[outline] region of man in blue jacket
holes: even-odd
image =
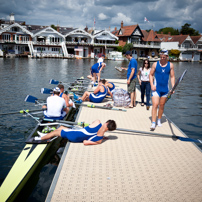
[[[129,108],[137,107],[136,106],[136,81],[137,67],[137,63],[136,58],[135,60],[132,56],[132,53],[129,51],[127,51],[125,55],[126,55],[126,58],[130,61],[128,67],[129,68],[125,68],[121,67],[122,69],[127,70],[127,89],[128,93],[130,93],[131,102],[129,106]]]

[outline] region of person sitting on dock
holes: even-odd
[[[106,80],[106,84],[109,89],[110,92],[113,92],[111,91],[115,89],[115,84],[111,82],[107,81]],[[113,94],[111,95],[109,94],[111,93],[107,93],[107,96],[110,96],[113,98]]]
[[[63,98],[59,97],[60,93],[60,88],[56,87],[55,87],[53,91],[54,96],[49,96],[47,99],[47,106],[45,105],[41,108],[47,108],[46,112],[45,110],[44,112],[45,118],[49,118],[57,120],[60,120],[64,118],[69,110],[69,108],[67,108],[65,101]]]
[[[76,100],[75,103],[82,103],[84,101],[88,101],[96,103],[101,103],[104,99],[106,96],[108,92],[110,96],[113,97],[113,95],[107,86],[107,83],[105,79],[102,79],[98,84],[97,88],[95,89],[93,93],[87,92],[89,91],[84,92],[83,96],[81,97],[79,97],[74,94],[74,100]]]
[[[84,145],[94,145],[101,144],[102,141],[104,136],[104,133],[108,131],[112,131],[116,129],[116,122],[113,120],[109,120],[102,125],[100,121],[101,120],[96,120],[89,125],[89,126],[82,128],[77,129],[73,129],[62,126],[61,126],[57,129],[56,130],[49,133],[48,134],[42,133],[38,131],[38,133],[40,137],[35,137],[35,140],[44,140],[49,139],[55,136],[58,136],[63,138],[67,138],[69,141],[74,142],[83,142]]]
[[[59,97],[62,97],[65,101],[67,107],[69,108],[70,107],[74,107],[75,109],[75,105],[74,104],[67,94],[64,93],[64,85],[60,84],[59,83],[57,87],[60,88],[60,92]]]

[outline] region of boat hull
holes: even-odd
[[[33,174],[36,170],[39,165],[43,160],[46,155],[52,154],[56,152],[60,145],[62,138],[60,137],[42,141],[35,141],[33,137],[38,136],[37,131],[41,131],[45,127],[38,124],[37,125],[29,136],[26,141],[26,144],[19,156],[15,162],[1,186],[0,189],[0,202],[10,201],[14,201],[18,196],[21,191],[26,184],[29,179]],[[48,123],[47,121],[43,120],[42,119],[41,123]],[[51,127],[56,127],[59,125],[51,125]],[[68,115],[70,115],[71,110],[70,110]],[[64,120],[68,120],[68,117]]]

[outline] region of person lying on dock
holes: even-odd
[[[67,107],[74,107],[75,109],[75,105],[74,104],[67,94],[64,93],[64,85],[60,84],[56,87],[60,88],[60,92],[59,97],[62,97],[65,101]]]
[[[69,110],[69,109],[66,105],[65,100],[61,97],[59,97],[60,93],[60,88],[56,87],[55,87],[53,91],[53,95],[48,97],[47,100],[47,106],[45,105],[42,106],[42,108],[47,108],[46,112],[45,110],[44,112],[45,118],[49,118],[57,120],[60,120],[64,118]]]
[[[47,134],[37,131],[40,137],[36,137],[33,139],[38,140],[44,140],[49,139],[53,137],[58,136],[63,138],[67,138],[70,142],[83,142],[84,145],[94,145],[101,144],[102,140],[103,140],[104,134],[107,131],[111,131],[116,130],[116,122],[113,120],[109,120],[102,125],[100,121],[101,120],[96,120],[89,125],[89,126],[82,128],[77,129],[73,129],[62,126],[61,126],[57,129]]]
[[[95,89],[93,93],[87,92],[89,91],[84,92],[83,96],[81,97],[79,97],[74,94],[74,100],[76,100],[75,103],[82,103],[84,101],[88,101],[96,103],[101,103],[104,99],[106,96],[108,92],[110,96],[113,97],[113,95],[107,86],[108,85],[105,79],[102,79],[98,84],[97,88]]]

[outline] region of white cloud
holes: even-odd
[[[101,13],[98,15],[98,19],[101,20],[106,20],[108,18],[105,14]]]
[[[128,17],[122,13],[118,13],[117,16],[116,16],[111,19],[111,23],[118,24],[122,23],[120,22],[122,21],[125,23],[123,24],[129,25],[131,23],[131,19],[132,18]]]

